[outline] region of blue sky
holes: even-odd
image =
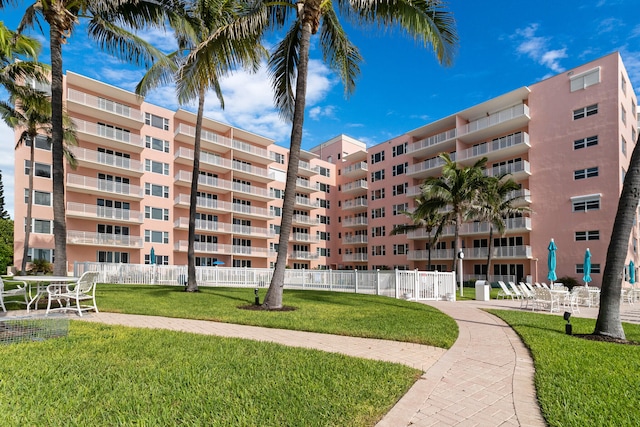
[[[450,2],[448,6],[455,16],[459,40],[453,66],[444,68],[438,64],[432,51],[424,48],[398,30],[379,31],[374,28],[363,29],[345,26],[351,40],[359,48],[364,59],[354,94],[347,99],[338,77],[322,62],[319,50],[312,46],[303,147],[308,149],[342,133],[373,145],[522,86],[528,85],[615,51],[620,52],[636,92],[640,86],[640,23],[637,19],[637,0],[599,0],[582,3],[543,0],[524,2],[499,0],[492,2]],[[221,82],[227,108],[222,112],[215,96],[208,97],[206,116],[271,138],[280,145],[288,146],[290,125],[281,121],[273,106],[271,87],[265,70],[254,74],[238,72]],[[135,86],[144,71],[122,63],[100,51],[84,35],[80,26],[63,48],[64,68],[129,90]],[[8,211],[13,212],[13,157],[4,155],[0,160]],[[147,97],[147,101],[173,109],[178,108],[172,87],[157,89]],[[146,33],[157,46],[170,51],[176,45],[170,34]],[[6,8],[1,17],[10,28],[15,28],[24,8]],[[4,124],[0,124],[0,139],[12,153],[12,135]],[[42,35],[33,32],[43,43],[42,62],[48,62],[47,42]]]

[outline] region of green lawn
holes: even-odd
[[[634,426],[640,424],[640,346],[636,346],[590,341],[565,334],[565,321],[559,316],[516,311],[489,310],[505,320],[521,337],[533,355],[535,366],[535,383],[540,404],[546,420],[550,426]],[[595,319],[572,318],[573,334],[588,334],[594,331]],[[640,342],[640,325],[623,324],[627,340]]]

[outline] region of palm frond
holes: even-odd
[[[274,90],[275,104],[282,118],[292,122],[295,104],[295,83],[297,72],[297,67],[299,60],[299,54],[301,31],[301,26],[299,21],[295,21],[283,39],[276,47],[272,54],[268,63],[272,85]]]

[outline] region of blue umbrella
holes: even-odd
[[[222,261],[217,260],[213,262],[214,267],[215,266],[222,265],[226,264]]]
[[[592,281],[592,279],[590,275],[591,269],[591,254],[589,248],[587,248],[585,254],[584,258],[583,271],[584,271],[583,280],[585,282],[585,286],[588,286],[588,283]]]
[[[631,260],[629,264],[629,283],[633,285],[635,284],[635,268],[633,260]]]
[[[156,257],[154,248],[152,246],[150,253],[150,264],[156,264]]]
[[[556,253],[557,247],[555,243],[553,238],[552,238],[548,247],[548,270],[549,270],[547,278],[553,283],[553,281],[557,280],[556,270]]]

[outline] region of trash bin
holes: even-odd
[[[478,301],[488,301],[490,298],[490,289],[491,287],[488,281],[482,280],[477,280],[475,283],[475,299]]]

